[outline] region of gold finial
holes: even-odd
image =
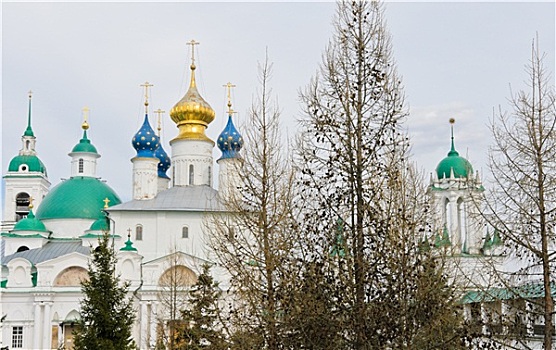
[[[160,138],[161,130],[161,115],[166,112],[164,111],[159,108],[153,112],[157,114],[157,127],[158,135]]]
[[[110,201],[107,197],[103,200],[104,204],[104,209],[107,209],[108,208],[108,204]]]
[[[82,128],[83,130],[87,130],[89,127],[88,121],[89,113],[90,109],[86,106],[82,108],[82,112],[83,118]]]
[[[455,123],[455,119],[454,118],[450,118],[449,121],[450,124],[454,124]]]
[[[200,43],[192,39],[191,41],[187,43],[187,45],[191,45],[191,64],[190,68],[193,70],[195,70],[196,66],[195,67],[195,62],[194,49],[195,45],[199,45]]]
[[[145,83],[140,85],[140,86],[145,88],[145,103],[144,101],[145,109],[145,113],[148,113],[148,93],[148,88],[153,86],[153,84],[150,84],[147,80]]]
[[[228,114],[231,115],[234,113],[234,112],[231,107],[232,107],[231,96],[231,89],[236,86],[229,82],[226,84],[222,86],[227,88],[227,98]]]
[[[33,204],[34,198],[31,196],[30,195],[28,208],[31,209],[35,206]]]
[[[28,96],[30,100],[32,97],[33,92],[30,90],[29,89]]]

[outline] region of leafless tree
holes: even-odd
[[[246,125],[241,129],[245,140],[242,161],[237,161],[234,169],[230,173],[235,179],[237,190],[222,194],[221,199],[228,214],[212,216],[207,223],[210,234],[210,243],[220,263],[231,275],[232,328],[236,330],[233,340],[238,348],[277,349],[281,347],[282,287],[288,276],[294,241],[292,237],[296,234],[291,213],[291,206],[293,175],[284,151],[287,147],[280,135],[280,113],[278,107],[272,100],[269,85],[271,74],[271,67],[267,58],[260,67],[260,88],[257,99],[252,106]]]
[[[300,169],[298,199],[303,215],[300,219],[302,236],[307,238],[302,256],[313,270],[316,266],[332,290],[332,308],[338,339],[334,340],[335,347],[349,349],[412,348],[438,349],[457,348],[461,345],[459,314],[456,310],[454,294],[432,256],[419,250],[419,237],[426,226],[426,203],[421,180],[409,160],[409,141],[402,125],[407,116],[402,85],[392,57],[390,38],[385,26],[382,5],[375,1],[339,2],[335,22],[335,32],[324,55],[321,69],[303,93],[304,116],[298,163]]]
[[[514,291],[513,299],[524,299],[530,307],[528,311],[533,317],[542,319],[544,324],[544,349],[552,349],[554,333],[554,250],[556,215],[556,98],[552,76],[544,66],[545,55],[539,52],[538,44],[533,43],[531,60],[527,67],[528,79],[527,88],[516,93],[512,92],[510,98],[511,112],[500,110],[494,116],[491,126],[494,143],[489,152],[489,165],[492,175],[492,185],[487,197],[487,208],[484,213],[489,223],[500,233],[505,244],[508,260],[513,264],[513,268],[507,268],[499,274],[506,289]]]

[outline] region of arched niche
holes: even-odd
[[[197,277],[195,273],[190,269],[185,266],[181,265],[177,265],[166,269],[159,279],[159,286],[191,286],[197,282]]]
[[[61,271],[55,279],[53,285],[58,287],[77,286],[81,286],[81,282],[84,280],[88,280],[88,273],[86,269],[82,267],[75,266],[71,266]]]

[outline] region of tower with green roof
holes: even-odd
[[[88,230],[95,221],[104,217],[104,203],[109,203],[110,206],[122,203],[119,197],[105,182],[98,178],[96,173],[97,161],[100,156],[87,134],[89,127],[87,120],[89,110],[85,106],[83,110],[82,137],[69,154],[71,158],[71,177],[55,186],[45,197],[36,212],[36,218],[42,221],[52,232],[52,238],[75,238],[82,232]]]
[[[459,154],[455,147],[453,125],[455,121],[452,117],[450,121],[451,127],[451,146],[447,156],[440,161],[432,174],[428,190],[433,202],[433,213],[436,213],[434,224],[436,234],[446,236],[446,229],[453,254],[481,254],[484,226],[476,212],[476,203],[481,200],[484,189],[478,173],[474,173],[471,163]]]
[[[17,222],[25,218],[29,212],[29,206],[32,197],[35,201],[36,205],[39,205],[48,192],[50,187],[50,183],[47,176],[46,167],[37,155],[36,148],[36,138],[31,123],[31,112],[32,92],[29,92],[28,99],[28,105],[27,126],[21,138],[22,144],[19,154],[12,158],[8,166],[8,170],[4,177],[5,185],[4,204],[5,202],[1,231],[6,232],[11,230]]]

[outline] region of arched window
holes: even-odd
[[[135,231],[136,237],[135,235],[135,240],[140,241],[142,240],[143,232],[143,226],[141,225],[137,225],[136,228],[136,233]]]
[[[25,143],[26,147],[26,150],[29,150],[30,148],[30,142],[28,139]]]
[[[84,161],[81,157],[78,161],[78,171],[79,173],[83,173],[84,169]]]
[[[471,243],[469,239],[466,227],[466,219],[465,204],[462,198],[457,199],[457,216],[458,234],[460,238],[464,243],[464,248],[466,248],[465,254],[467,253]]]
[[[183,226],[182,229],[182,238],[188,238],[189,236],[189,230],[188,226]]]
[[[191,164],[189,166],[189,185],[193,185],[194,179],[194,166],[195,165]]]
[[[26,217],[29,211],[30,197],[31,196],[27,193],[23,192],[16,194],[16,221],[18,221]]]
[[[29,250],[30,249],[26,246],[20,246],[17,250],[17,252],[21,252]]]

